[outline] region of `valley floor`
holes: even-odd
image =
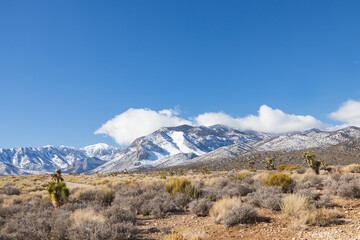
[[[71,194],[61,207],[53,208],[54,201],[50,201],[46,188],[51,179],[50,175],[8,176],[0,177],[0,239],[48,239],[76,240],[93,239],[180,240],[224,240],[228,239],[265,240],[285,239],[294,240],[316,240],[320,239],[347,240],[360,240],[360,164],[354,164],[345,166],[332,166],[332,173],[322,170],[318,176],[310,168],[304,168],[280,171],[252,170],[211,171],[203,169],[185,171],[181,169],[157,172],[97,174],[91,175],[62,175]],[[257,213],[256,216],[242,212],[244,206]],[[291,197],[296,197],[295,202],[289,203],[288,213],[284,206]],[[301,206],[299,202],[303,196],[306,200]],[[222,218],[216,224],[216,214]],[[215,205],[220,206],[217,211]]]
[[[192,214],[182,214],[172,215],[163,219],[154,219],[143,217],[139,217],[139,228],[148,233],[143,234],[141,239],[152,239],[157,240],[164,239],[167,234],[159,230],[170,226],[172,230],[181,234],[187,239],[191,239],[196,236],[200,236],[201,239],[222,240],[233,239],[256,240],[280,240],[286,239],[295,240],[318,240],[322,239],[331,240],[351,240],[360,239],[360,200],[347,200],[337,199],[338,206],[343,206],[338,210],[345,215],[341,224],[335,224],[325,227],[312,227],[302,230],[295,229],[289,226],[289,220],[283,217],[282,212],[275,212],[265,209],[259,209],[259,215],[271,218],[270,222],[261,222],[253,224],[244,224],[228,227],[214,223],[211,217],[198,217]],[[152,228],[154,232],[151,232]]]

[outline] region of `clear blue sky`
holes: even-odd
[[[148,108],[156,110],[180,107],[182,117],[194,116],[201,113],[222,111],[235,117],[256,114],[262,104],[293,114],[309,114],[326,123],[332,123],[326,115],[338,109],[339,105],[349,99],[360,100],[360,1],[209,1],[182,1],[131,0],[127,1],[34,1],[0,0],[0,148],[24,146],[65,145],[80,147],[99,142],[115,143],[111,138],[92,134],[106,121],[130,108]]]

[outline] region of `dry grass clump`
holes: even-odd
[[[360,164],[349,164],[351,165],[347,165],[341,168],[341,172],[346,173],[360,173]]]
[[[281,209],[285,216],[291,219],[292,227],[297,228],[306,228],[310,225],[315,226],[325,226],[330,224],[334,222],[334,221],[343,216],[337,210],[325,209],[327,208],[316,209],[314,205],[312,205],[306,197],[302,195],[298,194],[291,194],[283,198],[283,202],[281,205]]]
[[[101,214],[95,212],[94,209],[79,209],[77,210],[71,214],[71,218],[74,227],[78,227],[83,224],[93,224],[91,223],[101,224],[105,223],[106,220],[104,216]]]
[[[171,194],[175,195],[176,193],[180,193],[185,194],[193,198],[198,198],[200,195],[200,191],[194,187],[190,181],[184,178],[174,178],[170,179],[170,182],[165,185],[165,192],[171,193]]]
[[[222,224],[226,226],[230,226],[242,223],[250,223],[254,222],[258,218],[257,211],[251,207],[246,205],[242,205],[240,198],[236,197],[231,198],[225,197],[215,202],[213,206],[210,210],[210,215],[214,220],[215,223]]]

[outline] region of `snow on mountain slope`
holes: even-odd
[[[82,150],[84,150],[87,156],[91,157],[95,157],[105,161],[108,161],[115,158],[119,155],[120,155],[122,149],[114,147],[104,143],[100,143],[88,146],[87,146],[81,149]]]
[[[249,131],[243,132],[221,125],[215,125],[210,127],[181,125],[176,127],[164,127],[146,136],[138,138],[128,147],[124,149],[116,148],[102,143],[89,146],[79,149],[63,146],[58,147],[48,146],[37,148],[26,147],[6,149],[0,149],[0,175],[27,174],[53,172],[60,167],[64,172],[75,173],[79,172],[90,173],[107,173],[116,171],[156,168],[161,168],[177,166],[189,166],[193,165],[219,162],[220,164],[228,159],[232,159],[245,154],[274,151],[293,151],[312,148],[325,148],[360,138],[360,128],[350,127],[331,132],[322,131],[315,129],[307,131],[277,136]]]
[[[327,149],[331,147],[342,143],[351,144],[356,139],[360,139],[360,128],[354,127],[348,127],[346,128],[331,132],[322,131],[315,129],[301,133],[297,133],[279,136],[261,141],[254,144],[249,148],[236,144],[220,148],[190,160],[182,163],[182,166],[190,167],[196,167],[204,165],[222,166],[221,161],[232,161],[237,157],[244,155],[250,156],[251,155],[259,155],[255,153],[268,152],[292,152],[294,151],[315,148]]]
[[[130,170],[138,168],[148,168],[162,166],[174,166],[180,164],[197,156],[203,155],[216,149],[236,143],[246,149],[250,149],[250,146],[258,141],[268,138],[271,135],[253,132],[243,132],[221,125],[215,125],[210,127],[182,125],[175,127],[164,127],[146,136],[137,139],[117,157],[101,166],[89,172],[92,173],[98,172],[105,173],[115,171],[120,171],[125,169]]]
[[[324,132],[316,130],[308,132],[302,133],[304,134],[299,133],[287,136],[281,136],[259,142],[254,145],[254,151],[288,151],[304,149],[319,147],[327,147],[331,146],[354,139],[360,138],[360,128],[354,127],[349,127],[331,132]]]
[[[0,161],[2,165],[0,167],[0,175],[17,174],[48,172],[52,172],[59,168],[63,169],[64,172],[81,172],[88,171],[105,163],[107,159],[112,159],[121,152],[121,149],[111,147],[105,144],[97,144],[95,145],[89,146],[82,149],[78,149],[71,147],[62,146],[58,147],[52,146],[46,146],[38,148],[29,147],[25,147],[6,149],[0,149]]]

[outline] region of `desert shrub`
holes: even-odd
[[[298,168],[300,169],[296,169],[296,173],[300,174],[304,174],[306,171],[306,169],[304,168]]]
[[[173,210],[174,210],[174,206],[172,202],[171,201],[170,197],[167,197],[164,195],[160,196],[156,196],[155,198],[145,201],[141,206],[140,209],[140,213],[145,216],[149,215],[155,218],[160,218],[164,217],[167,213]]]
[[[323,181],[322,177],[313,173],[307,173],[302,177],[302,181],[303,183],[305,188],[309,188],[313,187],[319,190],[322,190],[324,186],[323,185]]]
[[[242,181],[247,178],[250,178],[251,176],[248,172],[242,171],[243,172],[236,173],[229,176],[229,179],[232,181]]]
[[[294,182],[290,176],[284,173],[275,173],[271,172],[269,176],[263,179],[263,184],[269,186],[278,186],[282,188],[284,192],[290,192],[293,190],[295,182],[294,184]]]
[[[344,166],[341,170],[341,172],[348,173],[360,173],[360,164],[349,164],[351,165]]]
[[[237,197],[231,198],[225,197],[220,200],[216,201],[213,206],[210,210],[210,215],[214,220],[214,222],[222,224],[226,226],[230,226],[241,223],[249,223],[253,222],[258,218],[257,213],[255,209],[251,207],[246,205],[242,205],[241,200]]]
[[[337,194],[342,197],[347,198],[353,199],[354,198],[360,198],[360,180],[353,180],[348,183],[349,184],[344,184],[344,183],[340,185],[337,191]]]
[[[321,195],[321,194],[316,191],[309,189],[302,189],[294,191],[296,194],[304,196],[311,205],[313,205],[318,208],[324,207],[328,207],[330,204],[330,198],[328,195],[322,196]]]
[[[107,221],[111,222],[112,224],[124,222],[129,222],[133,224],[137,223],[136,222],[136,216],[135,212],[128,209],[119,208],[119,207],[114,205],[114,206],[109,207],[104,213],[105,217],[107,217]]]
[[[71,235],[71,239],[75,240],[80,239],[98,240],[103,239],[115,240],[120,239],[133,239],[136,234],[137,234],[138,230],[133,224],[126,222],[115,224],[103,223],[89,222],[89,223],[71,227],[69,230],[69,234]]]
[[[165,191],[174,195],[177,193],[187,194],[188,195],[193,198],[198,198],[200,195],[200,191],[193,186],[189,180],[182,178],[173,178],[172,180],[171,178],[169,183],[165,185]]]
[[[198,216],[207,216],[209,212],[209,210],[212,206],[213,204],[214,203],[205,198],[201,198],[203,199],[197,199],[193,201],[189,204],[189,208],[190,212],[197,215]]]
[[[176,193],[173,198],[173,202],[176,208],[179,210],[185,211],[188,205],[192,200],[192,198],[187,195],[179,193]]]
[[[223,196],[227,195],[231,197],[234,196],[245,196],[250,193],[254,191],[254,190],[250,185],[246,184],[238,183],[239,182],[235,182],[228,184],[226,187],[221,190]]]
[[[308,224],[306,225],[319,226],[327,226],[333,223],[337,223],[337,221],[338,219],[343,217],[343,214],[335,208],[336,209],[330,209],[322,208],[312,212],[309,216],[306,223]]]
[[[286,171],[291,171],[295,170],[300,169],[300,165],[298,164],[294,166],[290,166],[283,164],[281,166],[280,164],[277,168],[277,170],[281,171],[288,170]]]
[[[216,201],[218,199],[222,198],[223,196],[222,188],[215,186],[208,186],[201,189],[202,193],[202,197],[206,198],[212,201]]]
[[[18,214],[7,220],[7,222],[1,230],[1,234],[5,237],[16,239],[49,239],[50,234],[51,230],[51,213],[47,212],[37,213],[31,212],[29,213],[20,213],[22,214],[21,218]]]
[[[282,196],[282,189],[278,187],[261,187],[256,190],[256,192],[253,192],[247,195],[246,200],[247,203],[256,207],[261,207],[272,210],[276,211],[280,211],[280,207]]]
[[[0,189],[0,194],[13,195],[20,195],[21,191],[18,189],[13,187],[12,184],[7,183],[4,187]]]
[[[329,180],[325,182],[325,187],[328,193],[331,194],[339,195],[341,197],[353,199],[351,198],[360,198],[360,179],[358,176],[351,174],[343,174],[345,175],[337,174],[333,174]]]
[[[95,201],[96,196],[97,192],[97,190],[93,189],[77,189],[77,191],[73,193],[72,192],[72,197],[77,200],[85,202],[88,202]]]
[[[112,190],[108,188],[104,188],[103,190],[97,191],[96,196],[95,198],[97,202],[98,202],[103,206],[110,206],[113,201],[115,197],[115,192]]]
[[[132,215],[128,212],[120,211],[122,210],[113,208],[106,211],[106,213],[108,218],[101,214],[96,212],[92,209],[81,209],[74,212],[71,216],[72,226],[69,230],[72,239],[130,239],[138,232],[134,224],[134,215]]]

